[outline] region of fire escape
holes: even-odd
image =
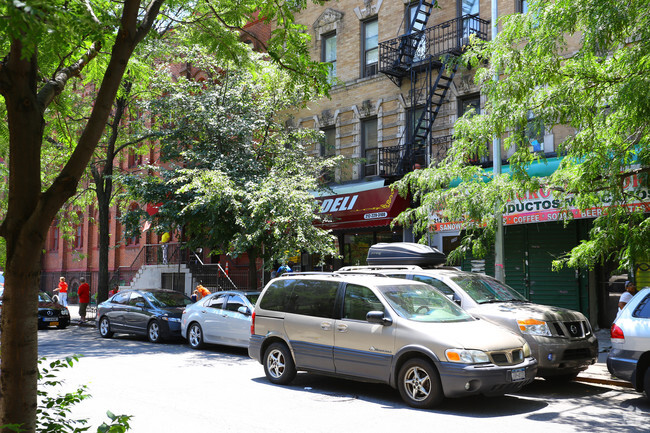
[[[417,7],[413,12],[405,34],[397,38],[379,43],[379,71],[387,75],[399,88],[404,78],[410,79],[410,115],[399,145],[379,149],[378,162],[379,174],[385,178],[396,179],[418,167],[427,167],[431,162],[443,158],[451,141],[451,136],[431,138],[432,127],[447,96],[457,68],[457,58],[468,44],[470,34],[487,41],[489,22],[481,19],[476,15],[467,15],[427,28],[427,24],[435,6],[435,1],[419,0]]]

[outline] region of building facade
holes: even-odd
[[[377,242],[413,240],[408,227],[390,226],[392,220],[408,202],[390,206],[380,202],[380,191],[410,171],[431,165],[445,156],[449,148],[457,119],[472,108],[479,114],[485,102],[480,87],[474,83],[474,70],[453,62],[464,50],[471,37],[488,40],[492,34],[491,0],[440,0],[434,5],[423,1],[385,0],[341,0],[310,6],[298,16],[312,38],[311,57],[330,64],[333,87],[330,97],[311,102],[304,109],[291,113],[287,121],[290,126],[320,129],[326,138],[315,152],[321,155],[344,155],[346,163],[328,176],[335,194],[319,198],[322,212],[332,218],[327,225],[337,237],[342,258],[327,266],[364,264],[368,247]],[[567,226],[546,206],[547,202],[531,191],[532,206],[538,206],[537,213],[513,208],[505,228],[505,281],[536,302],[581,310],[596,326],[609,327],[615,313],[622,280],[647,278],[647,265],[642,264],[625,275],[616,274],[617,263],[604,264],[591,271],[567,269],[557,273],[551,269],[551,262],[585,239],[598,210],[578,216]],[[526,134],[534,152],[544,153],[549,160],[557,160],[556,148],[573,131],[561,125],[550,128],[538,124],[532,112]],[[459,243],[460,227],[437,225],[429,243],[445,252],[452,250]],[[528,11],[526,0],[498,1],[498,16]],[[494,274],[494,258],[488,258],[457,264],[467,269]],[[487,157],[470,162],[487,168],[492,166],[492,151],[490,142]],[[302,256],[302,269],[312,270],[314,259]],[[578,40],[568,50],[578,50]],[[506,167],[509,154],[503,150]],[[363,206],[358,198],[368,196]]]

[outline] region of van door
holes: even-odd
[[[303,369],[330,372],[334,371],[333,353],[334,333],[334,321],[333,316],[335,301],[340,283],[336,281],[306,280],[297,280],[286,303],[284,325],[286,334],[290,341],[293,350],[296,366]]]
[[[349,375],[388,382],[390,376],[392,361],[395,349],[395,326],[386,326],[374,323],[369,323],[366,319],[367,313],[371,311],[382,311],[387,315],[389,311],[379,298],[370,288],[353,284],[346,284],[343,300],[343,310],[340,319],[336,320],[334,338],[334,362],[337,374]]]

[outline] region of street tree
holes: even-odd
[[[151,130],[158,134],[161,166],[151,167],[151,174],[121,177],[132,196],[142,203],[157,204],[159,209],[153,216],[142,210],[126,214],[127,228],[135,229],[135,235],[142,225],[141,218],[149,219],[153,230],[163,233],[170,230],[181,231],[189,249],[209,249],[216,254],[224,253],[236,257],[245,253],[249,256],[249,280],[253,288],[257,287],[257,258],[264,258],[266,263],[284,259],[298,251],[320,254],[322,258],[337,255],[332,234],[314,225],[319,219],[319,206],[312,193],[320,188],[321,175],[338,162],[337,158],[324,159],[310,154],[309,150],[321,138],[317,131],[295,129],[280,123],[282,112],[303,101],[304,92],[298,87],[293,92],[289,75],[261,58],[256,69],[243,71],[222,63],[215,69],[204,52],[193,64],[204,73],[201,81],[181,79],[157,93],[165,95],[142,109],[150,114]]]
[[[475,78],[486,101],[480,114],[468,113],[455,124],[454,142],[446,158],[440,164],[408,174],[398,185],[403,194],[410,190],[419,205],[398,217],[401,224],[413,224],[420,234],[426,234],[434,212],[449,221],[466,221],[463,241],[450,257],[453,261],[469,254],[481,257],[490,251],[495,235],[497,210],[529,192],[541,189],[551,192],[566,211],[570,205],[582,209],[605,205],[607,211],[595,219],[588,238],[554,262],[554,266],[590,267],[607,260],[618,260],[622,268],[630,269],[633,262],[650,260],[650,219],[646,218],[647,207],[637,205],[647,198],[650,163],[649,129],[650,97],[650,21],[647,12],[650,2],[646,0],[627,2],[625,7],[603,0],[531,0],[528,13],[504,17],[498,37],[485,43],[476,40],[459,64],[477,67]],[[559,167],[552,175],[541,177],[531,176],[527,170],[534,163],[546,163],[545,155],[534,150],[526,131],[535,133],[560,127],[569,134],[565,141],[556,144],[557,155],[562,157]],[[466,162],[477,157],[490,158],[488,145],[494,137],[499,137],[508,156],[509,173],[498,175]]]
[[[0,236],[6,241],[6,261],[1,330],[2,351],[0,385],[0,425],[15,424],[28,433],[35,430],[37,369],[37,293],[39,288],[40,260],[46,234],[57,213],[74,194],[102,135],[126,71],[139,45],[148,37],[157,37],[153,24],[166,20],[178,27],[178,31],[203,43],[215,46],[231,60],[245,61],[248,49],[238,42],[239,30],[258,13],[266,20],[275,21],[277,26],[266,46],[271,58],[293,74],[296,82],[310,82],[309,91],[322,92],[327,86],[323,68],[308,58],[307,36],[293,21],[293,12],[305,6],[305,1],[269,2],[250,0],[199,0],[191,2],[178,0],[114,1],[25,0],[3,2],[0,6],[0,45],[2,52],[0,67],[0,94],[3,98],[9,151],[5,159],[9,166],[7,206],[1,210]],[[81,122],[74,140],[66,144],[70,149],[58,149],[60,141],[50,120],[58,110],[65,110],[68,95],[83,91],[95,94],[89,117]],[[44,167],[47,156],[66,155],[59,163]]]

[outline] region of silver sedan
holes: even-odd
[[[181,322],[181,335],[186,338],[190,346],[195,349],[200,349],[207,343],[241,347],[248,347],[250,335],[251,315],[260,292],[222,291],[212,294],[191,305],[187,306],[183,312]]]

